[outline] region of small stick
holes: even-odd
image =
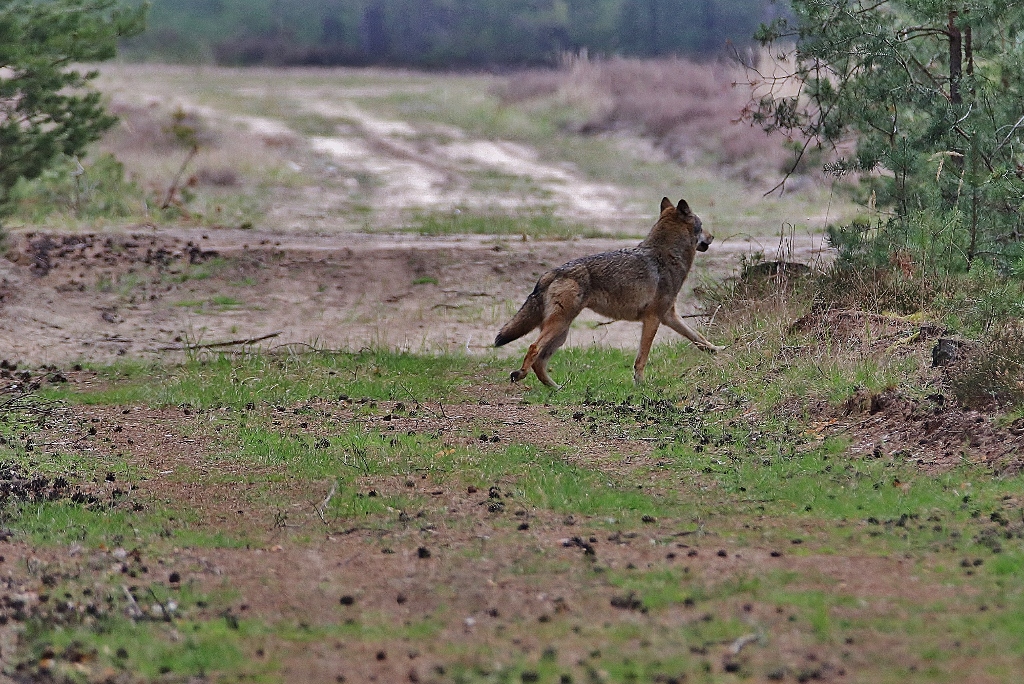
[[[193,144],[188,153],[183,163],[179,169],[167,191],[165,198],[160,209],[167,209],[173,202],[174,196],[177,192],[180,181],[186,169],[189,164],[199,151],[199,146]]]
[[[153,599],[157,602],[161,609],[164,621],[169,622],[173,622],[173,618],[167,604],[159,599],[151,585],[148,590]]]
[[[700,313],[696,313],[692,314],[681,314],[677,316],[682,319],[701,318],[705,318],[710,316],[714,317],[714,314]],[[610,325],[614,323],[623,322],[620,320],[609,320],[596,323],[594,327],[600,327]]]
[[[144,616],[144,613],[139,606],[136,600],[129,590],[127,586],[121,585],[123,591],[129,602],[128,614],[133,618],[140,618]]]
[[[326,497],[319,506],[314,506],[315,509],[323,524],[327,527],[328,526],[323,513],[337,489],[337,481],[335,481]]]
[[[745,646],[759,640],[760,636],[755,633],[751,633],[742,636],[736,639],[729,647],[729,652],[733,655],[738,655]]]
[[[277,331],[258,337],[220,342],[202,343],[192,345],[184,344],[180,346],[174,346],[162,347],[161,350],[182,350],[206,348],[216,348],[221,347],[251,344],[281,335],[285,331]]]

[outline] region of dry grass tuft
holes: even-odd
[[[972,408],[984,409],[989,408],[1024,407],[1024,321],[1012,320],[993,327],[981,341],[956,365],[952,366],[948,376],[950,387],[962,405]]]
[[[188,189],[188,215],[194,218],[208,214],[211,221],[219,222],[230,220],[239,224],[252,221],[267,198],[266,188],[274,186],[295,172],[292,157],[299,147],[300,138],[287,130],[263,130],[254,125],[243,125],[230,115],[222,115],[160,102],[137,103],[115,98],[109,110],[119,117],[119,124],[106,135],[96,148],[101,152],[111,154],[124,164],[126,177],[138,185],[150,199],[150,205],[159,204],[167,194],[170,186],[180,174],[179,184]]]
[[[212,131],[206,121],[196,113],[183,111],[169,112],[155,105],[149,106],[140,106],[117,102],[110,107],[110,112],[119,118],[119,125],[106,136],[104,141],[115,154],[121,149],[128,150],[145,150],[165,153],[182,149],[183,145],[176,131],[185,128],[192,132],[197,142],[206,148],[217,147],[219,136]]]
[[[792,163],[792,152],[786,150],[782,136],[771,136],[741,120],[742,111],[752,96],[741,67],[718,62],[699,64],[679,58],[652,60],[625,59],[591,60],[584,56],[567,58],[559,69],[527,71],[509,79],[496,92],[508,104],[550,97],[580,112],[581,118],[575,126],[577,132],[594,134],[620,130],[632,130],[654,139],[657,145],[673,159],[686,165],[711,162],[734,176],[750,182],[760,182],[776,176]]]

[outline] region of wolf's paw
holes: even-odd
[[[703,347],[703,350],[708,353],[713,354],[724,350],[728,347],[722,346],[711,344],[711,345]]]
[[[523,379],[527,376],[528,372],[520,369],[510,373],[510,382],[514,383]]]

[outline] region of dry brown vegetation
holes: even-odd
[[[650,138],[670,158],[687,166],[710,161],[724,168],[733,175],[749,182],[759,181],[787,170],[794,156],[784,146],[785,139],[780,136],[770,136],[742,119],[742,113],[752,97],[746,76],[741,65],[721,62],[698,63],[678,58],[651,60],[626,59],[592,60],[585,57],[568,58],[559,70],[533,70],[503,82],[496,91],[506,103],[521,103],[541,97],[557,97],[578,114],[579,118],[569,123],[577,132],[593,134],[621,130],[639,133]]]

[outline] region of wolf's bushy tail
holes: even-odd
[[[496,336],[494,343],[494,347],[500,347],[525,335],[542,324],[544,312],[543,298],[539,285],[528,297],[520,309],[510,321],[503,326]]]

